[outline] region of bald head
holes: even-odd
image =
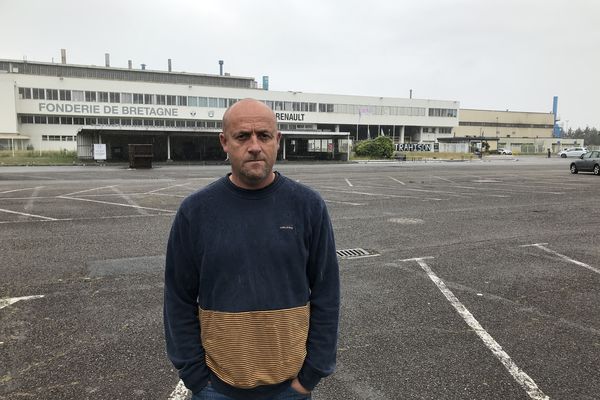
[[[231,127],[232,120],[237,120],[238,118],[259,117],[265,119],[272,120],[273,125],[275,132],[277,129],[277,123],[275,113],[264,103],[255,99],[250,98],[246,98],[235,103],[226,110],[222,119],[222,125],[223,133],[227,134]]]

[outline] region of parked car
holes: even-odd
[[[579,160],[574,160],[570,165],[570,171],[572,174],[576,174],[581,171],[593,172],[594,175],[600,175],[600,151],[592,151],[580,156]]]
[[[498,149],[498,154],[505,155],[512,155],[512,151],[509,149],[505,148],[502,148]]]
[[[563,158],[572,157],[579,157],[582,155],[587,153],[587,149],[582,147],[576,147],[572,148],[568,148],[563,150],[558,153],[559,156]]]

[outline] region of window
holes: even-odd
[[[110,118],[109,121],[109,125],[120,125],[120,120],[117,118]]]
[[[154,104],[154,95],[150,94],[145,94],[144,97],[144,104]]]
[[[435,128],[431,127],[423,127],[422,131],[424,132],[422,133],[435,133]]]
[[[194,96],[188,96],[188,106],[193,107],[197,107],[198,103],[198,98]]]
[[[450,127],[441,127],[437,129],[440,134],[448,134],[452,133],[452,128]]]
[[[144,101],[143,94],[135,93],[134,93],[133,96],[133,104],[143,104],[143,99]]]
[[[105,102],[105,103],[109,102],[109,93],[107,92],[99,92],[97,93],[98,97],[98,102]]]
[[[85,118],[85,125],[96,125],[97,123],[97,119],[95,117],[89,118]]]
[[[97,124],[102,125],[108,125],[108,118],[106,117],[99,117],[97,120]]]
[[[155,126],[159,126],[161,127],[165,125],[165,121],[163,120],[155,120],[154,123]]]
[[[42,135],[42,141],[48,141],[48,135]]]
[[[47,122],[46,116],[35,116],[34,119],[35,123],[38,124],[46,124]]]
[[[84,118],[82,117],[73,117],[73,124],[76,125],[84,125]]]
[[[208,107],[208,98],[204,97],[198,97],[198,106],[201,107]]]
[[[216,98],[211,98],[213,97],[209,98],[208,99],[208,103],[209,107],[218,107],[218,99]]]
[[[121,93],[121,103],[124,103],[129,104],[133,103],[133,97],[131,93]]]
[[[20,117],[20,120],[22,124],[27,123],[33,123],[33,116],[29,115],[24,115]]]
[[[72,136],[61,136],[62,141],[74,141],[74,137]]]
[[[120,103],[120,93],[116,92],[110,92],[109,97],[110,102],[113,103]]]
[[[187,106],[187,96],[177,96],[178,99],[177,104],[180,106]]]
[[[46,89],[46,99],[51,100],[58,100],[58,90],[54,89]]]
[[[73,119],[72,117],[62,116],[64,117],[60,117],[61,123],[61,124],[66,125],[72,125],[73,123]]]
[[[59,141],[61,140],[61,136],[57,135],[49,135],[48,137],[49,141]]]
[[[30,99],[32,98],[31,89],[32,88],[19,88],[19,98],[22,99]]]
[[[218,101],[218,107],[221,108],[227,108],[227,99],[223,98],[219,98]]]
[[[78,102],[83,102],[85,98],[84,95],[84,91],[74,90],[70,93],[72,93],[72,100]]]
[[[166,104],[169,105],[176,105],[176,96],[171,95],[167,95],[166,98]]]
[[[196,126],[196,125],[195,121],[191,120],[187,120],[189,121],[186,121],[186,127],[191,128],[197,127]]]
[[[175,121],[173,120],[165,120],[165,126],[170,127],[174,127],[175,125]]]
[[[457,117],[457,110],[455,109],[450,109],[434,108],[430,108],[429,111],[429,116],[438,117]]]
[[[91,91],[85,91],[85,101],[88,102],[96,102],[96,97],[97,99],[96,92],[92,91]]]
[[[126,126],[131,126],[132,124],[132,120],[129,118],[122,118],[121,121],[121,125]]]
[[[71,101],[71,91],[69,90],[60,90],[59,92],[59,96],[60,100],[65,101]]]
[[[154,122],[155,121],[146,119],[144,120],[143,121],[143,125],[146,126],[154,126]]]
[[[176,121],[176,126],[179,127],[185,127],[185,121],[179,120]]]
[[[156,104],[159,105],[165,105],[166,103],[166,99],[165,95],[156,95]]]
[[[45,93],[44,89],[37,88],[33,88],[32,91],[32,98],[35,99],[45,99]]]
[[[140,119],[132,119],[132,125],[135,126],[142,126],[142,120]]]

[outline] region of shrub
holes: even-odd
[[[362,157],[381,158],[391,158],[394,152],[394,147],[392,139],[386,136],[378,136],[377,138],[369,140],[365,140],[358,143],[355,147],[355,154]]]

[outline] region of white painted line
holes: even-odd
[[[447,179],[437,176],[433,176],[433,178],[439,179],[447,182],[452,183],[454,184],[455,182],[451,180]]]
[[[111,188],[112,188],[118,185],[109,185],[111,186],[106,186],[88,189],[74,192],[62,195],[63,196],[71,196],[75,194],[85,193],[88,192],[102,189]],[[62,196],[58,196],[56,197],[60,197]]]
[[[323,187],[318,189],[320,191],[325,191],[341,193],[346,193],[363,195],[370,196],[389,198],[404,198],[422,200],[424,201],[431,200],[439,201],[443,199],[435,198],[424,198],[415,196],[403,195],[386,194],[382,194],[363,192],[348,190],[344,190],[336,188]]]
[[[25,213],[14,211],[4,209],[0,209],[0,212],[2,212],[24,216],[38,218],[50,221],[55,221],[58,219],[42,216],[33,214]]]
[[[536,247],[556,256],[566,261],[583,267],[595,273],[600,274],[600,270],[585,263],[572,259],[565,255],[559,253],[546,247],[547,243],[537,243],[535,244],[527,245],[523,245],[519,247]]]
[[[25,210],[28,211],[32,209],[34,200],[37,196],[41,187],[36,187],[33,192],[31,196],[27,201],[24,207]]]
[[[504,366],[520,386],[524,389],[531,399],[538,400],[545,400],[549,398],[524,371],[517,366],[511,358],[493,338],[479,323],[464,305],[462,304],[445,284],[432,270],[424,261],[427,257],[414,259],[421,267],[459,314],[469,326],[480,338],[488,348]]]
[[[348,185],[348,186],[353,187],[353,184],[347,179],[345,179],[345,180]]]
[[[167,400],[183,400],[187,398],[189,391],[185,386],[182,380],[180,380],[174,390],[170,395]]]
[[[343,204],[345,204],[355,206],[363,206],[366,204],[362,203],[357,203],[341,201],[325,200],[326,203]]]
[[[27,188],[19,189],[9,190],[1,192],[0,193],[0,194],[11,193],[21,191],[32,190],[36,189],[40,189],[44,187],[45,186],[37,186],[39,187]]]
[[[45,297],[43,296],[45,295],[31,295],[33,296],[28,296],[12,298],[4,298],[0,299],[0,309],[15,303],[19,301],[26,300],[36,299]]]
[[[182,184],[179,184],[173,185],[158,189],[151,191],[145,193],[147,194],[153,194],[157,192],[165,190],[176,187],[186,186],[190,184],[191,183],[186,183]]]
[[[391,179],[396,182],[401,184],[402,185],[406,185],[405,183],[399,180],[392,177],[388,177]]]
[[[115,187],[110,188],[115,192],[129,204],[134,207],[139,214],[144,215],[148,215],[149,213],[138,204],[134,201],[133,201],[131,197],[124,193],[119,189]]]
[[[74,200],[81,201],[97,203],[102,204],[112,205],[125,207],[138,208],[155,211],[170,213],[175,213],[173,212],[175,211],[162,209],[146,207],[132,205],[130,204],[126,204],[110,202],[96,200],[79,198],[62,196],[56,196],[59,198],[70,200]]]
[[[188,196],[183,195],[179,195],[163,193],[149,193],[149,194],[157,196],[165,196],[169,197],[184,198]]]

